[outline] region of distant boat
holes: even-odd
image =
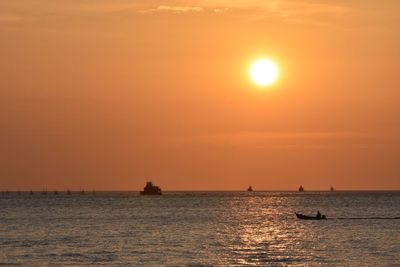
[[[31,189],[30,191],[30,195],[33,195],[34,193]]]
[[[249,186],[247,190],[249,192],[253,192],[252,186]]]
[[[160,187],[153,185],[154,184],[150,181],[148,181],[145,186],[143,191],[140,191],[140,195],[162,195],[162,191],[161,191]]]
[[[54,195],[58,195],[58,191],[56,189],[54,192]]]
[[[303,186],[300,186],[298,190],[300,192],[304,192],[304,190]]]
[[[319,216],[321,217],[315,216],[309,216],[297,213],[295,213],[298,219],[305,220],[325,220],[327,219],[325,215]]]
[[[71,195],[71,192],[68,188],[66,192],[68,194],[66,195]]]
[[[333,186],[332,188],[331,186],[330,191],[335,191]]]

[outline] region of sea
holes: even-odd
[[[65,192],[43,194],[39,192],[18,192],[0,193],[0,265],[9,266],[238,266],[400,266],[400,192],[166,192],[160,196],[141,196],[137,192],[73,192],[69,195]],[[297,219],[295,212],[314,216],[318,211],[327,216],[327,220],[312,221]]]

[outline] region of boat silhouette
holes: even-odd
[[[143,191],[140,191],[140,195],[162,195],[162,191],[161,191],[160,187],[153,185],[154,184],[150,181],[148,181],[145,186]]]
[[[304,192],[304,189],[302,185],[301,185],[298,190],[300,192]]]
[[[325,215],[318,214],[320,215],[318,216],[319,215],[315,216],[310,216],[297,213],[295,213],[298,219],[305,220],[325,220],[327,219]]]
[[[254,190],[253,191],[252,186],[249,186],[247,190],[249,192],[253,192]]]

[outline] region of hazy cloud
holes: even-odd
[[[394,136],[383,133],[342,132],[239,132],[237,133],[206,135],[193,137],[188,140],[188,143],[214,144],[216,145],[221,144],[244,145],[272,145],[276,147],[297,147],[306,144],[312,147],[316,147],[320,148],[330,144],[336,144],[340,143],[345,144],[360,143],[364,145],[365,143],[378,142],[382,140],[392,140]]]
[[[203,11],[203,8],[202,7],[194,6],[171,6],[161,5],[160,6],[150,9],[142,10],[138,11],[141,13],[146,13],[165,12],[179,13],[192,12],[199,12]]]
[[[19,21],[23,19],[23,17],[13,14],[0,14],[0,22],[15,22]]]
[[[278,14],[283,17],[286,17],[302,15],[323,14],[344,14],[350,12],[350,8],[346,6],[342,5],[338,5],[330,3],[315,3],[304,1],[276,1],[271,4],[265,6],[266,10],[272,13]]]
[[[224,8],[215,8],[212,10],[216,13],[222,13],[231,11],[231,9],[226,7],[222,7]]]
[[[328,23],[330,18],[339,17],[345,15],[351,11],[351,9],[345,6],[331,4],[327,4],[302,2],[287,2],[270,11],[272,15],[278,16],[294,23],[306,23],[317,24],[322,26],[326,26],[335,22]]]
[[[171,1],[169,5],[158,5],[156,1],[142,1],[134,2],[119,0],[111,2],[107,1],[96,1],[96,3],[83,2],[74,0],[68,1],[61,1],[62,5],[53,1],[45,0],[38,0],[39,4],[33,4],[28,1],[24,1],[22,6],[19,2],[9,1],[0,2],[0,8],[4,14],[0,14],[0,21],[5,22],[17,21],[29,16],[40,17],[50,15],[62,15],[69,16],[95,14],[114,13],[116,17],[121,12],[127,12],[148,14],[159,13],[169,13],[178,14],[190,12],[200,12],[205,11],[216,14],[226,14],[237,15],[246,17],[251,16],[255,16],[261,18],[275,16],[294,20],[300,18],[321,14],[326,15],[338,15],[345,14],[351,11],[350,6],[335,2],[323,2],[283,0],[261,1],[237,1],[233,2],[223,1],[195,1],[197,0],[186,1],[187,5],[182,5]],[[18,11],[18,16],[13,14]]]

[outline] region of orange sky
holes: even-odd
[[[247,1],[205,0],[168,1],[138,0],[59,0],[2,0],[0,7],[0,190],[58,189],[140,190],[148,176],[165,190],[241,190],[252,184],[255,190],[296,189],[301,184],[307,189],[327,189],[332,185],[339,189],[383,189],[400,190],[400,25],[400,1],[280,0]],[[271,88],[261,89],[251,83],[248,76],[248,69],[252,61],[262,57],[272,58],[280,67],[279,81]]]

